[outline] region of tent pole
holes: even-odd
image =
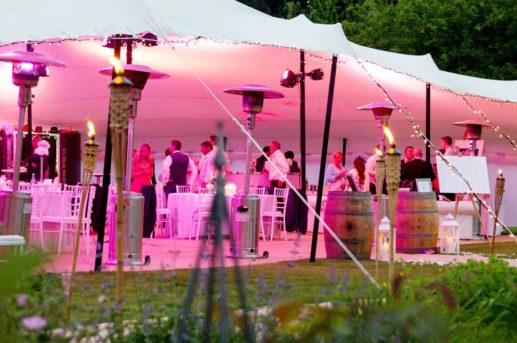
[[[320,214],[324,181],[324,175],[326,167],[326,158],[327,154],[332,108],[334,93],[337,64],[337,55],[333,55],[331,69],[331,74],[330,78],[326,112],[323,140],[319,174],[318,189],[316,205],[316,213]],[[314,217],[314,223],[310,258],[310,262],[314,262],[315,260],[317,244],[319,221],[317,217]]]
[[[111,167],[112,151],[110,127],[109,128],[110,119],[109,110],[107,123],[104,165],[102,183],[101,202],[99,215],[95,218],[94,227],[97,232],[97,240],[95,264],[95,271],[97,272],[101,271],[104,241],[105,227],[106,217],[107,201],[111,176]],[[114,42],[114,57],[120,60],[120,56],[122,41],[117,39]],[[113,67],[112,80],[115,76],[114,68]]]
[[[300,141],[301,163],[301,185],[302,193],[306,191],[306,133],[305,103],[305,54],[303,48],[300,52]]]
[[[431,87],[430,83],[426,83],[426,136],[430,141],[431,137],[431,105],[430,100],[431,92],[430,94],[431,88]],[[430,164],[430,147],[427,143],[425,148],[426,154],[426,162]]]
[[[347,138],[343,138],[342,141],[342,155],[343,153],[342,166],[344,167],[346,163],[346,158],[347,142]]]

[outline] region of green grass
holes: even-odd
[[[512,258],[517,258],[517,242],[506,242],[498,243],[496,242],[494,250],[494,253],[500,257],[505,258],[514,259]],[[491,252],[491,246],[489,242],[485,242],[481,243],[461,245],[461,252],[468,252],[488,256]]]
[[[262,306],[286,300],[308,303],[328,301],[344,279],[346,285],[352,288],[364,288],[368,282],[360,270],[350,260],[333,260],[321,259],[312,264],[307,261],[287,262],[253,266],[253,268],[242,267],[242,274],[245,281],[248,306]],[[176,270],[178,271],[125,272],[124,306],[127,318],[137,319],[142,312],[144,303],[149,303],[152,309],[178,308],[183,300],[189,282],[190,270]],[[101,273],[82,273],[78,274],[74,290],[74,306],[73,317],[83,321],[102,321],[102,315],[99,311],[99,299],[104,297],[106,306],[111,306],[114,295],[115,274],[111,271]],[[397,264],[396,268],[397,272],[403,272],[409,279],[419,277],[432,279],[437,277],[443,269],[439,265],[425,264],[414,265],[408,264]],[[228,269],[227,282],[229,289],[229,305],[235,308],[239,305],[234,275],[232,269]],[[387,280],[387,263],[380,262],[379,267],[379,281]],[[362,261],[375,278],[375,261]],[[197,292],[204,294],[204,290],[197,285]]]
[[[515,235],[517,235],[517,227],[509,227],[508,229]],[[504,235],[509,235],[508,231],[507,230],[503,230],[501,234]]]

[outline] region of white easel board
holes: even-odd
[[[446,156],[450,163],[463,175],[465,179],[469,181],[473,191],[480,194],[490,194],[490,189],[486,157],[476,157],[464,156],[460,157],[456,156]],[[469,193],[471,191],[460,177],[453,173],[441,158],[437,156],[437,166],[440,189],[440,193]]]

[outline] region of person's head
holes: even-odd
[[[418,159],[422,159],[423,157],[423,153],[421,149],[417,148],[415,148],[414,151],[414,157]]]
[[[268,157],[270,154],[270,148],[269,146],[265,146],[264,148],[263,146],[263,151]]]
[[[171,153],[175,151],[180,151],[182,147],[181,141],[174,139],[170,141],[170,149]]]
[[[171,153],[171,151],[169,147],[165,149],[164,153],[165,157],[169,156]]]
[[[292,151],[286,151],[284,154],[285,158],[288,159],[294,159],[294,152]]]
[[[364,173],[365,169],[365,161],[363,157],[361,156],[357,156],[354,160],[353,165],[354,163],[354,167],[360,174]]]
[[[404,155],[404,156],[407,161],[410,161],[414,159],[414,147],[412,146],[408,146],[405,148]]]
[[[36,149],[38,147],[38,143],[42,140],[42,137],[37,135],[35,135],[34,137],[33,135],[32,141],[32,145],[33,149]]]
[[[150,145],[146,143],[142,143],[140,146],[139,153],[139,158],[142,159],[151,159],[151,149]]]
[[[272,154],[276,152],[278,150],[280,150],[281,146],[281,145],[277,140],[276,142],[275,140],[271,142],[270,149],[270,154]]]
[[[341,165],[343,159],[343,155],[342,152],[338,151],[337,151],[332,154],[334,164],[337,165]]]
[[[202,154],[205,155],[212,151],[213,147],[211,142],[209,141],[203,141],[200,146]]]
[[[442,142],[442,149],[444,149],[444,150],[451,146],[452,146],[452,138],[449,136],[443,136],[441,140]]]

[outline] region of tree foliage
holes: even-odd
[[[303,13],[311,20],[318,23],[332,23],[341,22],[348,39],[362,45],[384,50],[408,54],[423,54],[430,53],[440,69],[462,74],[493,79],[510,80],[517,79],[517,23],[517,1],[512,0],[324,0],[241,0],[246,3],[260,10],[267,7],[266,13],[291,18]],[[253,3],[258,4],[263,7],[255,7]]]

